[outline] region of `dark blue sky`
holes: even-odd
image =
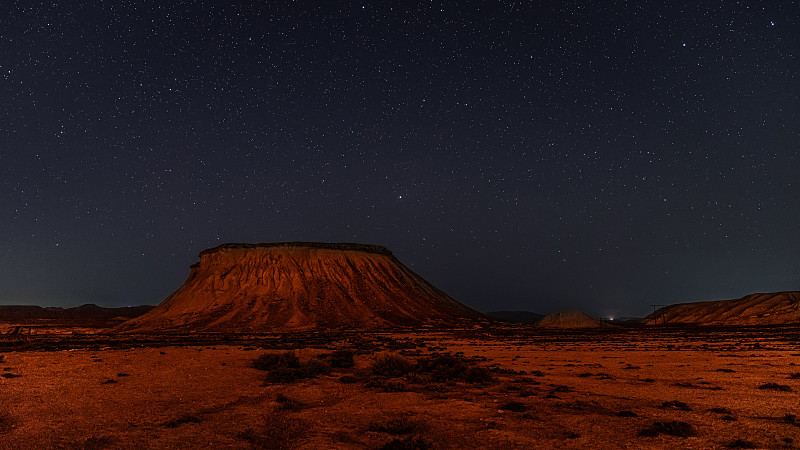
[[[200,251],[224,242],[337,241],[386,245],[408,266],[462,302],[479,310],[524,309],[540,312],[578,308],[595,315],[642,315],[654,304],[739,297],[755,291],[800,290],[800,22],[798,6],[788,2],[715,2],[702,5],[674,2],[483,2],[353,2],[8,2],[0,22],[0,303],[64,306],[156,304],[181,285]]]

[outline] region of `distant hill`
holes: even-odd
[[[565,312],[557,312],[549,314],[540,320],[537,324],[538,327],[551,328],[598,328],[611,326],[591,317],[580,311],[567,311]]]
[[[0,323],[27,324],[25,325],[38,324],[80,326],[112,326],[122,322],[140,316],[154,307],[147,305],[131,307],[106,308],[93,304],[86,304],[81,306],[69,308],[51,307],[44,307],[29,305],[8,305],[0,306]]]
[[[800,323],[800,292],[796,291],[773,293],[762,293],[752,294],[739,299],[697,302],[671,305],[661,308],[641,320],[646,324],[683,324],[729,326],[760,325],[779,325]]]
[[[542,319],[544,315],[527,311],[494,311],[485,313],[487,316],[504,321],[528,323],[535,323]]]

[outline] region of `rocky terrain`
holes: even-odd
[[[740,299],[686,303],[667,306],[659,309],[643,319],[644,323],[653,325],[660,324],[683,324],[729,326],[773,325],[795,324],[800,323],[800,292],[760,293],[749,295]]]
[[[355,244],[299,243],[268,243],[264,244],[228,244],[203,251],[183,286],[153,310],[122,325],[119,330],[142,332],[173,330],[261,332],[325,329],[372,329],[405,326],[433,326],[439,324],[467,324],[471,321],[488,319],[456,301],[407,268],[383,247]]]

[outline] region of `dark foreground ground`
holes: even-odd
[[[540,331],[532,328],[507,326],[493,329],[412,332],[408,330],[380,333],[322,333],[271,335],[202,334],[179,335],[118,335],[85,331],[77,335],[66,329],[23,337],[7,336],[0,341],[0,448],[624,448],[798,448],[800,440],[800,327],[703,329],[652,327],[595,331]]]

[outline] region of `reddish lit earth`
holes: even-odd
[[[731,330],[654,328],[595,331],[551,331],[508,327],[498,329],[440,332],[352,333],[226,337],[173,336],[116,338],[102,335],[31,341],[0,353],[0,438],[5,448],[472,448],[702,448],[730,446],[734,448],[796,448],[800,442],[800,331],[790,327]],[[296,380],[270,380],[272,372],[255,369],[252,361],[263,354],[282,354],[292,348],[301,363],[329,360],[319,355],[352,354],[354,367],[329,367],[326,371]],[[450,375],[411,370],[395,376],[379,370],[387,354],[412,364],[451,354],[443,368],[455,369]],[[473,375],[462,377],[472,367]]]

